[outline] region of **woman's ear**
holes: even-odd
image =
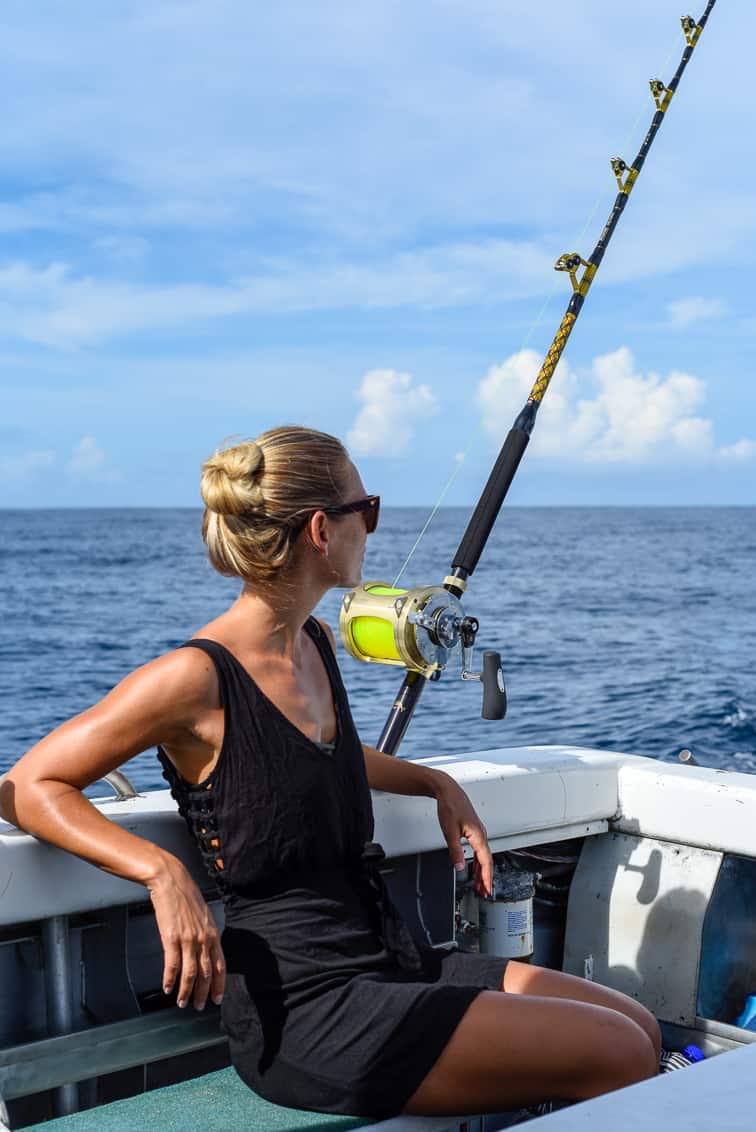
[[[312,516],[306,529],[308,539],[315,550],[324,557],[328,559],[329,541],[329,530],[327,517],[323,511],[317,511]]]

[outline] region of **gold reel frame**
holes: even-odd
[[[356,660],[402,667],[430,678],[433,673],[444,668],[449,659],[451,649],[435,643],[424,626],[416,624],[413,618],[419,614],[430,617],[443,611],[461,619],[465,616],[461,604],[455,596],[441,586],[426,586],[405,590],[396,589],[386,582],[372,581],[358,586],[343,598],[339,620],[339,632],[344,647]]]

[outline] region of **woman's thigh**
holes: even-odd
[[[506,1110],[549,1099],[581,1100],[638,1082],[657,1073],[658,1060],[646,1032],[626,1015],[599,1005],[565,999],[483,991],[471,1004],[433,1068],[405,1106],[405,1112],[415,1114],[457,1114]]]
[[[564,999],[607,1007],[623,1014],[635,1021],[649,1036],[658,1057],[660,1052],[661,1038],[657,1020],[646,1007],[621,992],[566,973],[511,960],[505,969],[502,990],[509,993]]]

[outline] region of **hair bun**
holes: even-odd
[[[247,441],[244,445],[248,462],[247,470],[249,475],[252,476],[262,471],[262,466],[264,462],[264,456],[262,447],[255,441]]]
[[[262,448],[254,441],[247,441],[216,453],[203,464],[200,488],[203,500],[210,511],[220,515],[240,515],[258,508],[263,504],[263,493],[257,482],[263,469],[264,457]]]

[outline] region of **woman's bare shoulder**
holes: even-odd
[[[48,779],[66,782],[80,789],[148,748],[165,743],[181,747],[194,738],[199,722],[221,704],[216,673],[210,657],[195,648],[182,648],[159,656],[129,674],[102,699],[46,736],[22,757],[10,773],[18,784],[24,779]]]
[[[154,707],[175,708],[209,708],[220,706],[218,679],[213,661],[207,653],[198,647],[181,647],[161,655],[139,667],[123,679],[105,699],[144,698]]]

